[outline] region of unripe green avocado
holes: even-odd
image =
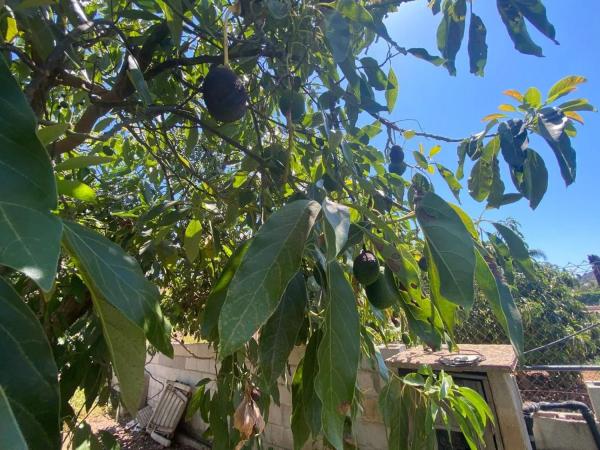
[[[395,282],[392,271],[387,266],[384,270],[384,274],[379,276],[375,282],[365,287],[365,291],[369,302],[378,309],[385,309],[400,301],[400,297],[395,285]]]
[[[279,107],[282,114],[286,117],[289,111],[291,114],[291,118],[292,122],[296,123],[301,121],[304,116],[305,112],[305,106],[304,97],[298,92],[292,91],[288,91],[282,95],[279,101]]]
[[[241,79],[230,69],[224,66],[212,66],[204,80],[202,88],[203,95],[206,106],[211,116],[217,120],[224,122],[234,122],[242,118],[246,114],[248,97],[244,86]]]
[[[353,267],[353,273],[355,277],[361,284],[366,286],[376,281],[380,277],[379,263],[375,255],[371,252],[363,250],[354,260]]]

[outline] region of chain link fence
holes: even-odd
[[[519,360],[516,377],[524,401],[564,401],[571,400],[580,401],[590,405],[590,401],[585,386],[586,380],[600,380],[600,373],[597,369],[600,364],[600,313],[588,312],[582,305],[576,306],[580,309],[575,316],[568,310],[528,311],[528,305],[523,303],[520,307],[523,317],[525,341],[525,353]],[[456,330],[457,343],[488,344],[506,344],[510,343],[503,330],[487,306],[478,300],[471,312]]]

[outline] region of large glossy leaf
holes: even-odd
[[[491,309],[515,348],[517,352],[522,353],[524,348],[524,337],[521,316],[507,287],[506,289],[500,278],[493,273],[483,257],[479,250],[476,250],[476,270],[475,274],[477,285],[490,304]]]
[[[59,449],[60,445],[58,373],[49,343],[38,319],[8,283],[0,278],[0,358],[1,362],[0,385],[7,399],[10,409],[19,426],[21,434],[27,442],[27,448],[33,450]],[[1,435],[0,442],[5,437]],[[3,426],[8,424],[3,421]]]
[[[576,89],[578,85],[587,81],[586,77],[580,76],[572,75],[563,78],[553,85],[549,91],[547,96],[548,102],[552,102],[563,96],[568,94]]]
[[[500,234],[508,247],[511,256],[520,267],[530,278],[534,279],[536,278],[534,266],[526,246],[521,238],[511,229],[499,223],[493,223],[494,226]]]
[[[96,290],[92,288],[92,296],[95,310],[101,321],[103,329],[103,335],[109,349],[114,370],[119,382],[119,391],[124,404],[130,414],[135,415],[139,406],[144,384],[144,368],[146,353],[146,342],[143,329],[134,324],[120,311],[104,300]],[[87,283],[93,285],[85,276]]]
[[[290,353],[294,347],[296,339],[302,325],[308,298],[304,277],[302,273],[298,272],[289,283],[277,308],[262,329],[259,342],[259,355],[260,367],[269,387],[280,377],[284,370]]]
[[[472,12],[469,28],[469,35],[468,50],[470,62],[470,72],[479,76],[484,76],[484,70],[487,60],[487,53],[488,49],[486,41],[487,30],[483,22],[479,16],[473,13]]]
[[[62,232],[62,222],[55,216],[46,212],[42,212],[24,205],[4,202],[0,199],[0,255],[0,264],[5,265],[21,272],[33,279],[44,291],[48,291],[52,288],[54,277],[56,273],[60,249],[60,240]]]
[[[56,208],[57,192],[49,156],[36,135],[36,119],[25,98],[11,74],[3,58],[0,56],[0,149],[0,236],[0,263],[22,272],[34,280],[45,292],[51,289],[56,271],[60,248],[61,225],[59,220],[49,214],[49,210]]]
[[[0,58],[0,149],[0,201],[25,206],[45,212],[55,208],[57,203],[57,194],[55,181],[49,156],[36,135],[36,119],[27,101],[10,72],[3,58]]]
[[[569,120],[562,111],[557,108],[552,108],[548,107],[541,110],[538,115],[538,130],[541,135],[551,147],[554,153],[559,165],[562,177],[567,185],[571,184],[575,181],[576,173],[576,154],[574,149],[572,148],[570,139],[565,130]]]
[[[27,442],[21,431],[13,412],[8,399],[1,385],[0,388],[0,448],[19,450],[28,450]]]
[[[323,337],[319,346],[318,355],[319,370],[315,382],[315,390],[322,403],[322,425],[324,434],[330,444],[338,450],[343,450],[343,436],[345,419],[350,412],[354,396],[360,353],[360,326],[356,302],[352,288],[345,276],[343,271],[336,261],[330,261],[327,266],[328,287],[327,292],[327,308],[325,316]]]
[[[475,262],[472,237],[461,219],[452,207],[441,198],[432,192],[427,192],[416,207],[416,215],[431,252],[433,263],[436,267],[440,278],[440,294],[451,302],[469,309],[473,301],[473,281]]]
[[[69,158],[60,163],[55,166],[55,170],[58,172],[69,170],[72,170],[84,168],[96,165],[108,163],[114,161],[113,157],[93,155],[86,155],[84,156],[77,156]]]
[[[466,0],[445,0],[443,4],[443,17],[437,31],[437,42],[438,48],[445,59],[444,65],[452,76],[456,74],[455,60],[463,39],[465,27],[466,9]]]
[[[543,56],[542,50],[538,45],[534,43],[529,34],[527,28],[523,15],[515,5],[513,0],[497,0],[497,7],[508,33],[514,44],[516,49],[522,53],[538,56]]]
[[[294,449],[301,449],[311,433],[315,438],[321,431],[321,411],[322,405],[318,396],[315,391],[315,381],[318,371],[318,349],[322,336],[321,330],[317,330],[311,337],[306,347],[304,357],[298,366],[294,375],[292,390],[293,411],[292,412],[291,425],[294,436]]]
[[[148,340],[164,354],[172,356],[173,350],[170,341],[170,325],[167,320],[162,314],[159,303],[160,295],[157,288],[145,278],[137,262],[117,245],[106,238],[82,226],[72,222],[65,222],[63,242],[70,254],[76,258],[90,288],[96,295],[112,305],[130,321],[144,332]]]
[[[544,5],[541,0],[511,0],[523,16],[542,33],[557,44],[556,38],[556,32],[554,27],[548,20],[545,6]]]
[[[350,51],[350,37],[351,39],[350,28],[348,22],[344,16],[337,11],[331,11],[326,16],[324,23],[324,31],[327,42],[331,50],[334,60],[338,63],[342,62],[347,59]]]
[[[468,182],[469,192],[472,198],[479,202],[484,200],[490,195],[493,179],[493,163],[495,155],[495,146],[491,144],[498,141],[493,139],[485,146],[481,156],[473,166]]]
[[[386,76],[379,66],[379,63],[373,58],[369,57],[365,57],[360,60],[363,69],[368,78],[370,85],[375,89],[381,91],[386,90],[388,83],[387,77]]]
[[[460,191],[462,187],[460,183],[452,171],[447,168],[441,164],[437,163],[436,162],[436,166],[440,174],[446,182],[449,188],[456,199],[460,202],[460,196],[459,198]]]
[[[527,133],[523,128],[523,123],[520,121],[509,121],[500,123],[498,127],[498,131],[502,156],[509,165],[513,167],[521,167],[524,161],[525,155],[524,150],[527,146]]]
[[[387,78],[387,85],[385,93],[386,103],[388,111],[389,113],[393,110],[397,100],[399,87],[397,78],[391,66]]]
[[[323,202],[322,206],[323,214],[327,222],[325,226],[325,234],[327,242],[327,259],[332,260],[336,258],[344,247],[347,241],[350,224],[350,215],[348,207],[334,202],[326,198]]]
[[[201,327],[201,333],[204,338],[214,342],[218,340],[218,322],[221,309],[226,297],[229,285],[247,250],[251,241],[247,240],[238,246],[225,265],[216,283],[206,301]]]
[[[57,179],[57,189],[59,194],[63,195],[80,200],[86,202],[96,202],[96,192],[88,185],[80,181],[76,180],[71,180]]]
[[[202,237],[202,225],[200,221],[196,219],[192,219],[186,228],[184,236],[184,247],[186,255],[189,261],[192,262],[196,259],[199,253],[200,249],[200,244]]]
[[[529,201],[531,208],[534,209],[538,206],[546,192],[548,183],[548,173],[543,158],[536,152],[529,147],[526,151],[526,159],[525,159],[523,176],[522,191],[524,195]]]
[[[275,310],[289,282],[299,268],[305,243],[320,210],[320,205],[313,201],[299,200],[288,204],[275,213],[266,221],[252,241],[240,265],[232,279],[219,317],[219,340],[220,358],[225,357],[241,347],[265,323]]]

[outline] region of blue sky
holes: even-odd
[[[390,116],[391,120],[416,119],[423,130],[452,137],[466,137],[484,127],[481,117],[497,111],[498,104],[511,102],[501,91],[512,88],[524,92],[529,86],[536,86],[545,94],[554,82],[567,75],[583,75],[589,80],[567,99],[585,97],[596,107],[600,106],[600,38],[598,34],[600,3],[587,0],[545,0],[549,18],[557,30],[558,46],[529,26],[531,36],[544,50],[545,58],[523,55],[514,49],[495,7],[495,1],[474,1],[474,12],[482,17],[488,29],[488,59],[484,78],[470,75],[465,41],[457,58],[458,76],[450,77],[446,70],[410,56],[399,56],[393,60],[392,66],[398,78],[400,90],[395,110]],[[544,250],[550,262],[563,266],[582,262],[588,253],[600,253],[600,153],[597,136],[600,132],[600,113],[584,113],[585,126],[576,124],[579,133],[572,143],[577,153],[578,172],[576,182],[566,189],[551,149],[535,136],[529,144],[544,157],[550,176],[548,190],[542,202],[534,212],[525,200],[485,213],[484,218],[494,220],[512,217],[521,223],[523,232],[530,247]],[[438,55],[435,37],[440,15],[434,17],[422,0],[402,5],[398,13],[391,15],[386,23],[392,37],[403,47],[423,47]],[[461,183],[465,188],[461,193],[462,206],[472,217],[479,217],[485,206],[470,199],[466,186],[469,166]],[[455,170],[457,162],[455,144],[444,144],[442,152],[435,156],[436,161]],[[453,197],[437,173],[433,178],[438,192],[448,199]],[[406,151],[415,150],[420,142],[428,149],[435,145],[434,141],[420,141],[414,138],[405,144]],[[419,129],[415,122],[409,120],[398,124],[403,127]],[[506,172],[504,178],[508,193],[515,191]],[[370,55],[381,56],[379,49],[375,48]]]

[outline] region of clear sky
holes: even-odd
[[[589,80],[567,99],[585,97],[598,108],[600,103],[600,2],[587,0],[545,0],[549,18],[557,30],[558,47],[529,25],[531,37],[544,49],[545,58],[523,55],[514,49],[492,0],[475,0],[473,11],[482,17],[488,29],[488,60],[483,79],[470,74],[465,40],[457,58],[458,75],[452,78],[446,70],[410,56],[398,56],[392,63],[399,82],[399,95],[395,110],[390,116],[391,120],[417,119],[422,130],[451,137],[465,137],[484,128],[481,117],[497,111],[498,104],[511,102],[501,91],[512,88],[524,92],[529,86],[536,86],[545,94],[554,82],[567,75],[583,75]],[[590,252],[600,254],[600,151],[598,143],[600,132],[600,113],[584,113],[585,125],[576,124],[578,135],[571,141],[577,153],[577,180],[566,189],[552,150],[537,136],[530,140],[530,145],[544,157],[550,175],[548,191],[536,211],[530,209],[526,200],[484,213],[486,219],[495,220],[511,217],[520,222],[527,241],[531,247],[543,250],[551,262],[562,266],[581,263]],[[399,11],[388,19],[387,26],[393,39],[403,47],[423,47],[437,55],[436,31],[441,15],[433,16],[422,0],[402,5]],[[461,193],[462,206],[471,216],[479,217],[485,206],[472,200],[465,186],[471,167],[467,165]],[[434,159],[454,170],[457,164],[456,145],[444,143],[442,151]],[[454,198],[437,172],[434,178],[437,191],[448,199]],[[406,142],[406,151],[415,150],[419,142],[423,142],[427,150],[436,144],[432,141],[420,141],[414,138]],[[509,177],[505,171],[503,177],[508,192],[515,192]],[[416,122],[409,120],[398,125],[418,129]],[[371,55],[381,52],[377,49]]]

